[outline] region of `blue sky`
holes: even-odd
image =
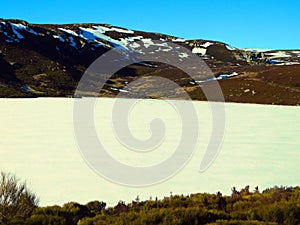
[[[226,0],[207,0],[177,1],[163,0],[141,1],[98,0],[74,1],[53,0],[51,1],[36,1],[32,0],[24,1],[15,1],[1,0],[0,18],[17,18],[26,20],[31,23],[81,23],[85,22],[106,23],[128,28],[132,29],[164,33],[189,39],[206,39],[222,41],[237,47],[241,47],[275,49],[300,49],[300,1],[294,0],[288,0],[282,1],[272,0]]]

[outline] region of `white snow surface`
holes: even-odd
[[[120,89],[119,88],[119,92],[128,93],[129,91],[128,90]]]
[[[300,62],[283,62],[275,64],[276,65],[296,65],[300,64]]]
[[[100,32],[105,33],[107,31],[113,31],[121,33],[133,34],[134,32],[134,31],[121,28],[111,27],[109,27],[98,25],[97,26],[93,26],[94,29]]]
[[[236,50],[236,48],[232,46],[225,44],[225,47],[229,50],[234,51],[232,50]]]
[[[206,43],[199,45],[202,47],[206,48],[214,44],[211,42],[206,42]]]
[[[146,38],[142,36],[133,36],[123,37],[116,39],[112,38],[105,33],[108,31],[112,31],[129,34],[134,34],[134,31],[113,27],[109,27],[98,25],[91,28],[87,27],[79,27],[79,32],[77,33],[69,29],[59,28],[63,32],[85,39],[85,40],[95,42],[101,45],[107,45],[106,42],[110,43],[114,47],[122,46],[124,50],[133,49],[138,50],[140,43],[136,43],[136,41],[141,41],[145,48],[149,48],[151,46],[157,47],[156,52],[161,51],[169,51],[173,49],[167,43],[156,43],[150,38]],[[186,41],[183,39],[173,39],[179,41]],[[185,58],[185,55],[180,56]],[[209,43],[206,44],[209,45]]]
[[[152,45],[154,45],[153,41],[151,41],[153,40],[149,38],[145,38],[140,40],[145,44],[143,45],[147,48]]]
[[[75,32],[71,30],[62,28],[57,28],[60,30],[66,33],[70,34],[74,36],[78,36],[79,35]]]
[[[117,40],[105,35],[105,32],[110,30],[109,28],[101,26],[93,26],[93,28],[86,28],[80,27],[79,29],[82,31],[80,35],[79,36],[87,40],[91,41],[95,41],[99,43],[105,45],[100,41],[102,40],[106,41],[110,43],[115,47],[119,46],[123,46],[126,50],[126,46],[128,42],[128,40],[127,39]]]
[[[130,42],[129,47],[133,48],[137,48],[141,47],[140,44],[139,44],[135,42],[132,43],[131,44]]]
[[[53,38],[58,39],[60,40],[58,41],[65,42],[65,40],[59,35],[53,35]]]
[[[196,47],[192,49],[192,52],[198,54],[205,55],[206,53],[206,49],[204,48]]]
[[[275,52],[265,52],[264,54],[268,57],[272,59],[275,58],[283,58],[290,57],[290,54],[287,52],[281,51],[277,51]]]
[[[26,38],[17,31],[17,30],[21,28],[20,27],[12,23],[11,22],[11,26],[14,33],[17,37],[19,39],[23,39]]]
[[[87,40],[90,41],[96,42],[102,45],[106,45],[105,43],[101,42],[101,40],[106,41],[110,43],[115,47],[118,46],[122,46],[126,48],[127,43],[128,45],[129,40],[139,39],[142,36],[128,38],[123,38],[119,40],[114,39],[105,34],[108,31],[113,31],[122,33],[133,34],[134,32],[135,31],[113,27],[109,28],[104,26],[98,25],[99,26],[94,26],[91,28],[78,27],[81,32],[79,34],[71,30],[60,28],[59,29],[67,33],[71,34],[75,36],[78,36]]]
[[[108,29],[110,30],[108,31],[114,31],[122,33],[133,34],[134,32],[135,31],[120,28],[112,27]]]
[[[173,42],[185,42],[186,40],[182,38],[175,38],[177,39],[172,39]]]
[[[253,48],[241,48],[241,50],[249,51],[256,52],[262,52],[273,51],[271,49],[267,49]]]
[[[276,64],[277,66],[288,65],[295,65],[300,64],[300,63],[298,60],[294,61],[289,61],[292,60],[294,59],[292,58],[298,57],[296,58],[300,57],[300,51],[282,51],[278,50],[280,51],[276,51],[268,52],[270,51],[264,52],[264,54],[265,56],[272,60],[276,62],[275,66]]]
[[[231,77],[236,76],[239,74],[236,72],[234,72],[230,74],[221,74],[215,79],[218,80],[225,79]]]
[[[1,170],[12,173],[26,182],[39,198],[41,206],[52,205],[56,204],[61,205],[67,202],[74,201],[83,204],[96,199],[106,202],[110,206],[114,206],[121,199],[129,203],[139,194],[141,200],[147,200],[151,196],[161,199],[172,191],[174,195],[188,194],[201,192],[231,194],[231,189],[234,184],[238,189],[250,184],[251,189],[258,185],[261,190],[279,184],[285,186],[297,186],[300,182],[299,172],[300,146],[299,138],[300,134],[299,124],[300,116],[300,107],[225,103],[226,113],[226,127],[224,139],[218,155],[209,168],[205,172],[199,173],[199,166],[211,137],[211,130],[214,125],[210,105],[206,102],[197,101],[193,102],[198,119],[199,127],[199,135],[193,155],[179,173],[164,182],[139,188],[120,185],[110,182],[97,174],[87,165],[81,155],[74,133],[73,108],[75,99],[57,98],[38,98],[36,99],[2,99],[0,103],[1,132],[0,151],[1,155],[0,160]],[[110,155],[116,159],[128,165],[136,167],[154,165],[168,159],[173,153],[182,139],[182,122],[177,110],[174,110],[173,105],[186,107],[185,101],[179,101],[141,100],[137,104],[136,100],[121,99],[117,101],[131,101],[134,106],[128,117],[128,125],[133,135],[145,141],[149,136],[149,125],[154,118],[161,119],[166,128],[162,144],[152,151],[145,153],[133,151],[120,142],[112,125],[112,113],[116,99],[110,98],[99,98],[95,106],[94,121],[96,135]]]
[[[18,29],[20,30],[24,30],[35,35],[38,35],[38,33],[33,30],[32,29],[28,27],[23,25],[24,24],[19,24],[11,23],[12,28],[14,32]]]

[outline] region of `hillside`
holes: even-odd
[[[125,59],[129,51],[138,51],[141,43],[148,49],[152,49],[153,52],[167,52],[173,50],[169,43],[177,44],[190,50],[201,58],[210,68],[219,82],[224,94],[225,100],[229,102],[240,102],[269,104],[300,105],[300,50],[262,50],[238,49],[221,42],[208,40],[189,40],[162,34],[130,30],[105,24],[75,24],[57,25],[31,24],[21,20],[8,20],[0,19],[0,97],[72,97],[80,79],[91,63],[104,53],[118,46]],[[106,83],[99,96],[114,97],[121,92],[131,92],[125,88],[127,84],[142,77],[161,76],[174,81],[186,90],[193,100],[206,100],[205,95],[201,92],[201,87],[210,85],[210,80],[203,80],[195,81],[178,69],[166,64],[154,62],[144,62],[142,63],[134,63],[116,72]],[[149,97],[154,98],[160,98],[161,90]],[[179,57],[184,59],[190,57],[177,51]],[[83,96],[95,96],[99,93],[82,93]],[[142,83],[136,91],[141,91],[146,84]],[[174,93],[168,93],[167,98],[174,98]],[[163,41],[163,44],[156,44],[155,40]]]

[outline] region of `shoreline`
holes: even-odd
[[[69,100],[90,99],[94,98],[99,99],[116,99],[135,100],[145,100],[164,101],[188,101],[190,100],[178,99],[170,98],[170,99],[150,98],[129,98],[101,97],[95,97],[91,96],[89,97],[76,98],[66,97],[10,97],[0,98],[0,102],[2,100],[42,100],[40,99],[46,100],[44,99],[51,100],[62,100],[71,99]],[[271,106],[275,106],[294,107],[299,107],[300,105],[300,104],[272,104],[262,103],[242,102],[226,101],[222,102],[218,101],[214,101],[196,100],[191,100],[192,102],[211,103],[220,103],[231,104],[248,105],[252,105]]]

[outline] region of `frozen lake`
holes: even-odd
[[[114,206],[120,199],[130,203],[138,194],[142,200],[158,197],[169,196],[171,190],[173,194],[187,194],[201,192],[207,192],[214,193],[218,191],[229,194],[232,186],[239,188],[249,185],[252,191],[256,185],[261,189],[277,185],[283,185],[292,186],[300,184],[299,168],[300,156],[300,107],[256,105],[226,103],[226,129],[222,147],[217,158],[209,168],[203,173],[199,173],[199,166],[210,136],[211,126],[211,115],[207,102],[194,102],[199,117],[200,133],[197,149],[188,164],[175,176],[164,182],[146,187],[138,188],[122,186],[108,181],[97,174],[86,164],[82,157],[75,139],[73,124],[73,107],[74,99],[37,98],[39,99],[0,99],[0,134],[0,170],[14,173],[22,179],[26,181],[31,188],[40,198],[40,205],[62,204],[71,201],[83,203],[93,200],[100,200]],[[114,99],[99,99],[96,105],[94,118],[98,136],[113,157],[125,163],[143,166],[157,163],[167,158],[178,143],[180,135],[180,121],[175,111],[163,101],[153,100],[144,100],[136,107],[140,110],[132,111],[130,127],[132,133],[140,138],[147,138],[149,135],[147,122],[153,117],[163,118],[166,126],[166,137],[163,144],[154,151],[147,153],[139,153],[126,150],[114,136],[114,131],[111,126],[111,112]]]

